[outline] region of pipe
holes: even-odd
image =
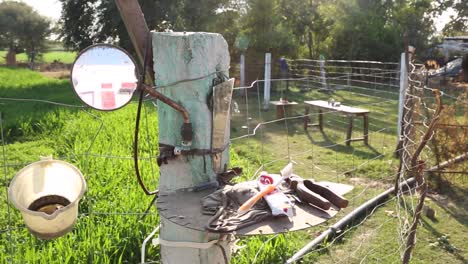
[[[319,236],[305,246],[285,262],[288,264],[292,263],[298,260],[309,251],[315,248],[320,244],[328,237],[333,236],[337,232],[342,230],[346,226],[354,219],[358,216],[362,214],[367,212],[368,210],[377,206],[384,202],[390,194],[394,192],[395,187],[392,187],[377,196],[366,202],[345,216],[325,231]],[[400,189],[415,183],[415,178],[413,177],[399,184]]]
[[[148,87],[149,86],[144,85],[143,87],[144,91],[153,97],[159,100],[173,108],[177,111],[181,113],[184,120],[184,123],[189,124],[190,122],[189,112],[183,107],[171,99],[167,97],[155,90]]]
[[[455,163],[458,163],[468,159],[468,152],[466,152],[458,156],[448,160],[440,163],[428,169],[427,172],[434,172],[438,170],[442,170],[446,168]]]
[[[147,242],[159,231],[160,227],[160,225],[158,225],[144,240],[142,244],[141,253],[141,263],[143,264],[147,262],[145,262],[146,246]]]

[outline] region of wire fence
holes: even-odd
[[[408,248],[408,236],[418,204],[422,182],[412,185],[405,180],[413,177],[421,167],[419,160],[423,160],[427,169],[433,167],[445,160],[456,158],[467,150],[461,147],[455,152],[444,140],[459,131],[466,119],[466,91],[454,94],[442,92],[441,97],[444,107],[453,106],[452,118],[450,122],[440,116],[439,125],[428,139],[446,143],[425,146],[417,153],[437,111],[437,101],[426,83],[424,69],[413,64],[405,96],[401,137],[397,135],[399,99],[399,63],[348,61],[288,60],[289,70],[287,75],[272,79],[271,101],[285,99],[299,103],[293,107],[268,105],[264,98],[264,80],[257,80],[247,87],[236,87],[234,93],[231,123],[231,154],[248,160],[233,158],[244,166],[244,177],[238,180],[254,179],[263,170],[276,172],[289,161],[293,161],[296,174],[319,181],[330,181],[354,185],[354,190],[345,196],[349,199],[349,207],[325,224],[292,234],[279,234],[267,237],[244,238],[238,243],[248,246],[237,250],[233,263],[276,263],[280,260],[285,261],[324,230],[377,195],[397,184],[396,194],[374,208],[367,209],[365,216],[352,220],[347,229],[337,230],[322,244],[314,247],[297,258],[305,263],[316,261],[328,263],[393,263],[402,261]],[[0,247],[0,254],[7,263],[24,263],[29,258],[38,262],[47,260],[65,262],[65,258],[55,260],[53,251],[61,253],[72,250],[66,254],[74,262],[102,263],[107,262],[139,262],[139,246],[144,238],[159,222],[156,210],[145,210],[153,203],[142,195],[133,177],[131,149],[132,142],[131,128],[120,131],[123,125],[132,126],[131,114],[106,113],[102,114],[91,112],[79,105],[34,98],[4,98],[0,99],[1,107],[16,103],[37,104],[44,108],[53,107],[59,117],[75,115],[74,119],[63,124],[55,143],[41,142],[62,149],[55,153],[59,159],[67,160],[82,168],[89,182],[89,189],[81,206],[76,231],[68,237],[46,244],[30,236],[17,211],[12,209],[8,201],[7,187],[16,170],[38,159],[34,155],[23,157],[26,146],[22,149],[9,147],[13,140],[11,133],[4,125],[16,122],[3,115],[1,120],[4,192],[1,210],[0,239],[5,242]],[[157,154],[157,123],[152,102],[147,101],[144,109],[140,160],[145,180],[157,187],[158,168],[154,164]],[[368,129],[364,130],[367,121],[359,116],[345,115],[340,111],[328,110],[320,113],[316,107],[306,112],[304,101],[315,100],[331,101],[342,105],[368,110]],[[149,247],[147,263],[157,263],[159,258],[157,250]],[[449,169],[466,171],[466,163],[460,162]],[[446,134],[440,132],[442,122],[455,125],[455,131],[448,125]],[[305,121],[312,123],[322,121],[322,129],[305,125]],[[454,145],[466,142],[466,128],[462,136]],[[77,240],[88,241],[73,248],[70,243]],[[369,142],[351,140],[367,137]],[[130,104],[130,112],[135,110],[135,104]],[[399,153],[399,160],[394,157],[395,152]],[[450,152],[450,157],[439,154]],[[29,254],[40,255],[33,258]]]
[[[414,184],[414,177],[421,173],[421,161],[427,169],[433,168],[443,160],[450,160],[466,153],[466,130],[462,120],[466,120],[466,90],[455,93],[449,90],[442,91],[440,95],[444,110],[451,107],[451,125],[436,123],[431,128],[431,123],[447,113],[437,114],[437,97],[427,85],[427,72],[422,65],[412,64],[409,85],[405,89],[401,139],[397,134],[397,118],[400,69],[398,63],[363,62],[357,61],[288,60],[289,70],[282,78],[272,79],[272,100],[298,101],[300,105],[307,100],[339,100],[341,104],[370,109],[370,130],[368,134],[371,143],[367,146],[354,143],[348,150],[344,146],[347,142],[345,132],[349,126],[349,119],[340,117],[340,111],[312,112],[301,112],[299,106],[294,109],[286,105],[277,106],[276,111],[286,114],[281,119],[274,115],[275,106],[271,105],[269,113],[264,111],[263,87],[265,80],[257,80],[251,86],[236,88],[245,91],[236,99],[241,108],[243,123],[237,126],[245,131],[232,139],[235,147],[240,140],[250,139],[248,147],[252,152],[261,153],[262,166],[254,173],[274,167],[275,163],[283,163],[287,160],[294,160],[298,171],[311,178],[356,184],[358,191],[351,193],[352,211],[377,194],[375,190],[391,186],[392,181],[397,178],[395,195],[379,207],[385,207],[385,219],[378,218],[381,223],[369,231],[369,226],[363,228],[367,234],[348,252],[338,254],[330,263],[388,263],[408,261],[408,249],[416,242],[408,242],[410,234],[416,232],[411,229],[416,214],[421,214],[418,201],[424,181],[419,180]],[[346,234],[364,224],[369,215],[362,221],[356,221],[351,229],[341,230],[324,246],[313,248],[306,254],[300,256],[305,263],[315,258],[314,253],[328,251],[330,246],[341,241]],[[317,120],[321,117],[326,120],[324,131],[304,131],[301,121],[308,118]],[[438,159],[433,150],[445,147],[450,155]],[[374,168],[387,162],[387,170],[381,170],[376,178],[373,174]],[[466,163],[459,159],[456,172],[466,172]],[[438,137],[450,138],[451,144],[442,144],[435,142]],[[400,161],[395,161],[392,157],[395,152],[400,154]],[[274,135],[279,129],[285,131],[280,135]],[[365,244],[373,241],[379,241],[372,246]],[[381,234],[385,234],[385,244],[381,240]],[[396,229],[388,234],[390,228]],[[362,123],[355,123],[358,128]],[[236,119],[232,124],[236,127]],[[447,126],[449,131],[443,131]]]

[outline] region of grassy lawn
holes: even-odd
[[[267,171],[278,171],[287,161],[288,157],[295,161],[295,172],[305,177],[351,184],[355,186],[353,192],[346,195],[350,200],[350,206],[326,224],[311,228],[305,232],[298,232],[273,239],[264,247],[273,247],[278,244],[287,257],[330,225],[338,220],[343,215],[391,186],[394,180],[398,165],[393,153],[396,147],[398,94],[385,87],[367,89],[352,87],[338,91],[331,95],[314,90],[302,91],[293,88],[288,92],[273,92],[270,100],[277,100],[281,97],[298,102],[306,100],[327,100],[331,97],[343,104],[370,110],[370,124],[369,147],[360,142],[354,142],[348,147],[345,143],[348,118],[336,113],[324,113],[325,128],[323,133],[316,128],[303,129],[303,106],[295,106],[290,116],[285,120],[276,121],[276,111],[271,104],[269,111],[262,111],[263,97],[262,88],[254,85],[246,97],[237,96],[235,99],[241,112],[232,118],[233,139],[248,133],[252,133],[257,124],[262,123],[256,134],[247,140],[241,139],[233,141],[233,149],[240,155],[264,164]],[[326,243],[324,247],[306,256],[303,263],[399,263],[400,259],[401,245],[398,241],[401,227],[405,221],[411,222],[412,211],[406,211],[404,204],[415,206],[416,200],[408,196],[398,199],[394,198],[377,210],[374,215],[360,225],[361,219],[356,219],[356,225],[340,239]],[[452,203],[453,208],[449,210],[436,200],[428,199],[426,204],[438,213],[436,222],[423,216],[423,225],[419,227],[417,245],[413,255],[412,263],[432,263],[433,259],[456,263],[466,263],[467,253],[462,239],[467,233],[468,205],[463,198],[468,186],[465,181],[458,179],[449,184],[445,183],[446,189],[439,190],[442,198]],[[269,260],[257,263],[282,263],[285,257],[270,258],[271,251],[264,249],[259,255]],[[354,121],[353,137],[362,137],[362,123],[359,119]],[[260,247],[268,238],[252,238],[246,258],[251,254],[255,255],[257,248],[250,249],[254,239]],[[311,111],[310,117],[313,123],[317,121],[317,112]],[[294,245],[283,242],[284,237]]]
[[[0,110],[3,121],[5,148],[2,160],[5,175],[0,177],[0,262],[27,263],[136,263],[140,261],[140,247],[143,240],[160,221],[154,207],[144,219],[142,214],[152,200],[140,190],[134,175],[132,156],[133,134],[136,104],[132,103],[118,111],[104,113],[82,108],[71,88],[68,80],[49,79],[29,70],[0,67],[0,98],[26,98],[58,102],[70,106],[54,105],[40,101],[31,102],[0,99]],[[275,171],[284,166],[290,156],[296,163],[294,172],[305,177],[354,184],[354,190],[345,196],[350,199],[350,206],[326,223],[303,231],[273,236],[255,236],[242,238],[238,244],[247,245],[232,256],[232,263],[282,263],[296,251],[345,214],[390,186],[398,165],[392,154],[396,144],[397,95],[388,91],[363,89],[356,87],[338,91],[334,96],[337,101],[370,110],[370,143],[368,147],[361,142],[354,142],[349,148],[345,144],[347,118],[335,113],[324,114],[325,127],[324,134],[312,127],[306,133],[302,126],[303,107],[296,107],[288,121],[275,121],[275,109],[266,112],[259,109],[263,96],[255,86],[248,94],[248,98],[235,96],[241,112],[232,117],[232,132],[231,165],[244,167],[243,180],[250,178],[262,163],[267,171]],[[52,241],[40,240],[31,235],[24,225],[19,212],[8,204],[6,192],[10,180],[20,168],[44,155],[51,155],[76,165],[84,173],[89,188],[80,204],[78,221],[73,232]],[[415,201],[407,197],[403,200],[393,199],[377,210],[374,215],[361,224],[362,219],[357,219],[354,226],[338,240],[329,241],[321,248],[305,256],[303,263],[399,263],[398,228],[407,213],[404,205]],[[467,183],[458,179],[440,191],[439,198],[426,202],[437,211],[437,222],[424,218],[418,232],[418,240],[413,256],[413,263],[465,263],[468,255],[464,240],[467,235],[468,214],[465,199]],[[143,110],[140,149],[142,174],[151,189],[157,186],[158,167],[155,163],[158,138],[156,109],[148,102]],[[272,93],[272,100],[283,97],[300,102],[306,99],[328,99],[329,95],[312,90],[305,93],[293,88],[289,93]],[[159,261],[159,248],[148,246],[147,261]],[[260,122],[269,123],[262,126],[253,137],[238,138],[251,131]],[[362,120],[355,120],[354,138],[362,135]],[[312,111],[311,119],[316,121],[316,116]]]
[[[58,51],[49,51],[51,52],[46,52],[41,55],[43,56],[38,58],[38,62],[49,63],[56,61],[67,64],[72,64],[76,57],[76,52]],[[25,52],[20,54],[17,54],[17,62],[27,63],[28,62],[28,58]],[[5,59],[7,52],[8,51],[0,51],[0,65],[5,63]]]

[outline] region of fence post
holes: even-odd
[[[264,103],[263,108],[264,110],[268,110],[269,108],[270,98],[271,80],[270,82],[271,76],[271,53],[266,53],[265,56],[265,64],[264,83]]]
[[[397,134],[399,138],[402,134],[402,119],[404,104],[405,92],[408,85],[408,74],[406,66],[406,58],[405,53],[401,53],[400,66],[400,89],[399,96],[398,117],[398,127]]]
[[[326,70],[325,65],[326,61],[324,56],[322,55],[320,55],[319,61],[320,67],[321,85],[322,87],[318,90],[323,90],[327,91],[329,90],[327,85],[326,76]]]
[[[227,43],[220,34],[207,33],[153,32],[152,36],[156,86],[160,87],[171,85],[167,88],[158,88],[160,92],[183,105],[190,113],[194,132],[191,149],[210,149],[212,138],[212,112],[208,106],[207,98],[212,92],[213,80],[219,71],[219,76],[228,75],[230,60]],[[160,213],[160,222],[161,260],[163,264],[170,263],[211,264],[227,262],[230,256],[230,245],[228,241],[221,239],[222,235],[194,229],[174,222],[172,217],[184,219],[188,226],[198,220],[190,218],[190,211],[184,215],[168,216],[174,205],[161,202],[162,198],[175,195],[176,190],[215,183],[218,178],[213,168],[213,156],[189,156],[181,156],[168,160],[168,164],[162,164],[160,171],[158,209]],[[183,120],[180,114],[165,104],[159,104],[158,108],[159,126],[159,143],[182,148],[180,132]],[[216,244],[206,248],[200,246],[216,240]],[[223,154],[223,159],[229,156],[228,146]],[[182,80],[193,80],[188,83]]]
[[[351,83],[350,75],[351,75],[348,71],[347,73],[347,85],[349,89],[351,85]]]
[[[244,53],[241,53],[240,58],[240,87],[245,87],[245,57]],[[239,95],[243,96],[245,92],[245,89],[240,89],[239,91]]]

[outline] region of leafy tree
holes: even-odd
[[[241,12],[237,9],[231,8],[227,8],[222,10],[217,14],[216,18],[213,22],[208,25],[207,30],[209,32],[214,32],[221,33],[229,45],[230,49],[230,55],[233,61],[237,61],[238,56],[240,55],[240,51],[234,48],[236,39],[239,34],[241,30],[241,26],[240,24],[242,16]]]
[[[41,51],[44,47],[45,38],[50,34],[50,21],[36,12],[29,6],[24,3],[20,2],[7,1],[0,3],[0,46],[8,48],[7,59],[7,65],[16,65],[16,54],[25,51],[30,55]]]
[[[434,36],[435,30],[432,19],[435,14],[450,7],[457,11],[457,15],[447,27],[447,32],[462,32],[468,26],[466,12],[467,7],[463,0],[283,0],[139,0],[150,30],[162,31],[166,30],[183,31],[206,31],[222,33],[232,48],[237,36],[244,35],[249,39],[248,57],[258,57],[268,51],[277,56],[284,55],[294,57],[305,55],[313,59],[323,54],[328,58],[384,60],[396,60],[403,49],[403,34],[408,31],[410,43],[418,49],[418,54],[423,51]],[[130,51],[134,50],[113,0],[104,1],[98,0],[60,0],[64,6],[61,20],[62,30],[61,36],[66,46],[75,50],[80,50],[92,44],[100,42],[109,42],[117,44]],[[231,54],[235,59],[238,54],[236,49],[231,49]]]
[[[331,16],[321,10],[327,6],[333,1],[307,0],[280,0],[281,12],[286,19],[286,23],[292,32],[296,37],[297,41],[307,46],[308,54],[309,58],[317,57],[320,49],[320,45],[325,39],[327,35],[327,32],[332,23]]]
[[[398,60],[399,55],[403,49],[403,38],[404,32],[408,32],[410,44],[414,46],[420,51],[426,49],[430,38],[435,30],[430,14],[432,9],[431,4],[432,0],[418,0],[400,1],[386,0],[382,1],[364,0],[339,0],[336,6],[336,19],[330,32],[329,38],[332,44],[329,53],[334,55],[333,58],[353,59],[384,60]]]
[[[114,1],[82,0],[60,0],[63,7],[60,22],[62,26],[61,38],[62,38],[66,47],[78,51],[92,44],[103,42],[109,42],[117,44],[130,51],[133,50],[129,37]],[[166,30],[185,31],[201,31],[209,29],[220,15],[219,13],[223,6],[228,4],[229,0],[205,0],[201,1],[181,0],[140,0],[139,2],[150,30],[162,31]]]
[[[279,1],[277,0],[251,0],[247,1],[249,8],[243,20],[243,29],[249,38],[251,49],[261,54],[268,52],[280,55],[293,55],[297,53],[297,47],[294,36],[285,22],[285,17],[281,16]]]
[[[93,36],[98,32],[98,28],[94,23],[94,19],[96,11],[96,6],[95,8],[96,1],[92,0],[60,0],[62,3],[62,12],[59,24],[61,31],[60,36],[65,46],[78,51],[83,49],[95,43]]]
[[[435,12],[439,15],[444,11],[451,8],[455,11],[455,15],[452,16],[448,24],[446,24],[442,31],[445,36],[453,36],[466,34],[468,31],[468,5],[465,0],[437,0],[436,7],[434,8]]]

